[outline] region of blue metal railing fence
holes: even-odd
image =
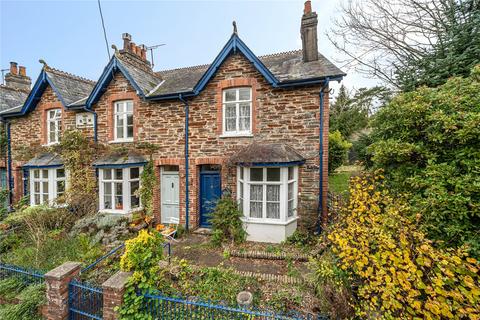
[[[103,317],[103,292],[102,288],[94,286],[84,282],[79,282],[73,279],[69,284],[68,300],[69,308],[69,320],[85,320],[90,319],[101,320]]]
[[[11,278],[15,278],[27,284],[39,284],[44,283],[44,273],[38,270],[16,266],[0,262],[0,280],[8,279]]]
[[[143,295],[144,302],[142,311],[147,318],[160,319],[211,319],[226,320],[235,319],[248,320],[255,319],[274,320],[278,319],[289,320],[316,320],[327,319],[329,318],[321,315],[303,314],[293,311],[286,313],[282,313],[252,308],[246,309],[230,307],[210,302],[203,301],[196,297],[182,298],[167,297],[158,292],[152,292]]]

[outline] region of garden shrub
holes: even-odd
[[[120,267],[122,271],[129,272],[133,272],[127,283],[124,298],[124,302],[120,309],[121,319],[148,319],[148,316],[141,311],[144,302],[141,295],[157,288],[161,278],[160,268],[158,264],[163,257],[163,239],[158,232],[149,232],[145,230],[141,230],[136,238],[125,241],[125,252],[122,256],[120,262]]]
[[[16,320],[20,319],[25,320],[39,320],[43,319],[39,312],[39,307],[46,303],[45,285],[41,284],[31,285],[24,288],[18,295],[19,303],[7,305],[0,309],[0,319],[5,320]]]
[[[355,161],[359,161],[364,167],[369,168],[373,167],[372,156],[370,152],[369,152],[368,148],[373,142],[371,135],[366,133],[360,133],[357,139],[352,142],[352,146],[350,154],[352,155],[350,161],[354,162]]]
[[[468,78],[450,78],[446,83],[436,88],[428,88],[424,87],[408,93],[400,94],[378,112],[372,124],[372,138],[374,142],[368,149],[373,155],[374,166],[385,170],[386,181],[394,191],[408,193],[409,203],[413,207],[411,219],[420,223],[421,229],[426,232],[429,238],[443,241],[438,243],[450,248],[469,244],[473,255],[480,258],[480,234],[478,229],[480,219],[480,66],[476,66]]]
[[[436,248],[423,232],[418,229],[417,225],[406,217],[410,209],[407,203],[402,199],[394,196],[384,187],[381,174],[353,178],[350,187],[350,199],[348,205],[341,214],[336,224],[332,226],[328,234],[332,252],[341,270],[345,271],[354,289],[355,297],[355,312],[359,318],[378,318],[395,319],[422,318],[427,319],[450,318],[463,318],[478,319],[480,315],[480,289],[479,262],[469,256],[465,248],[449,249]]]
[[[228,241],[232,243],[240,243],[246,240],[247,233],[243,228],[243,224],[241,220],[243,213],[239,210],[237,202],[229,195],[223,195],[221,199],[219,199],[213,212],[210,219],[212,226],[212,232],[211,241],[214,246],[219,246],[223,243]]]
[[[139,195],[146,215],[151,216],[153,215],[153,210],[154,206],[153,199],[153,191],[157,186],[157,179],[155,174],[153,160],[151,159],[144,167],[140,178],[141,182],[139,191]]]
[[[340,131],[329,132],[329,139],[328,154],[329,158],[328,165],[328,170],[329,174],[335,171],[339,167],[344,164],[347,158],[347,153],[351,146],[351,143],[349,142],[341,135]]]

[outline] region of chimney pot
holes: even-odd
[[[312,1],[308,0],[304,3],[304,14],[310,14],[312,11],[311,2]]]
[[[10,62],[10,73],[14,75],[17,75],[18,73],[17,62]]]
[[[122,38],[124,42],[124,44],[123,49],[129,51],[130,49],[131,35],[128,33],[124,33],[122,34]]]
[[[19,75],[25,77],[26,77],[26,70],[25,66],[19,66]]]
[[[140,44],[141,52],[141,58],[144,60],[146,60],[146,54],[147,48],[143,43],[141,46]]]

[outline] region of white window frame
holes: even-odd
[[[244,220],[257,223],[281,224],[285,224],[296,219],[297,217],[298,193],[298,166],[284,167],[239,167],[237,169],[237,199],[241,211],[243,209]],[[269,185],[280,185],[280,219],[267,218],[267,197],[266,186]],[[250,217],[250,185],[263,185],[262,218]],[[280,181],[276,182],[272,181],[267,181],[267,168],[280,168]],[[289,217],[288,214],[288,187],[289,183],[293,183],[293,208],[293,215]],[[253,168],[263,169],[263,181],[251,181],[250,176],[250,170]],[[289,168],[293,168],[293,179],[288,179],[288,172]],[[243,199],[242,199],[240,190],[243,184]],[[243,180],[242,177],[241,170],[243,170]]]
[[[47,145],[51,145],[56,144],[60,142],[61,135],[62,115],[62,110],[59,108],[55,109],[51,109],[47,110],[46,118],[47,124]],[[50,135],[52,131],[54,134],[54,138],[52,141]],[[50,116],[53,115],[53,117]]]
[[[253,116],[252,111],[252,87],[237,87],[235,88],[228,88],[223,90],[222,95],[222,128],[223,136],[250,136],[252,133],[252,120]],[[244,103],[249,103],[249,112],[250,116],[249,121],[249,130],[239,130],[240,122],[240,104]],[[234,104],[235,106],[236,123],[234,131],[226,131],[226,105],[232,105]],[[250,94],[250,99],[246,100],[240,100],[240,89],[248,89]],[[226,93],[229,91],[235,91],[236,97],[235,101],[226,101]]]
[[[67,173],[63,167],[56,167],[54,168],[35,168],[29,169],[30,204],[31,206],[42,205],[48,205],[50,206],[55,204],[55,200],[59,197],[59,192],[57,186],[57,182],[64,182],[64,190],[62,194],[64,193],[67,187]],[[59,169],[64,170],[64,176],[59,178],[57,176],[57,170],[61,170]],[[35,192],[35,183],[38,182],[40,186],[39,192]],[[35,199],[35,194],[39,194],[39,202],[37,203]],[[48,195],[48,200],[45,202],[42,195]],[[44,182],[48,183],[47,184],[47,190],[44,190]],[[43,177],[43,173],[45,170],[47,173],[47,177]],[[37,179],[35,176],[35,172],[39,172],[39,176]]]
[[[116,101],[113,106],[114,110],[113,109],[114,121],[114,142],[130,142],[134,141],[134,105],[133,100],[123,100],[121,101]],[[123,137],[120,138],[119,139],[117,129],[119,117],[123,120],[122,133],[123,131]],[[133,116],[132,117],[132,136],[128,138],[128,129],[127,120],[129,115]],[[132,108],[131,111],[127,111],[127,105],[131,105]],[[121,107],[121,111],[117,110]]]
[[[132,194],[131,189],[131,182],[139,181],[139,189],[140,187],[140,178],[144,167],[134,167],[114,168],[103,168],[99,169],[99,210],[102,212],[110,212],[115,213],[126,214],[135,211],[142,210],[142,204],[140,199],[138,207],[134,208],[131,207],[131,198]],[[123,207],[122,209],[118,209],[114,207],[115,201],[115,183],[122,183],[122,197]],[[105,183],[110,183],[112,192],[111,197],[112,208],[105,208],[104,195],[105,197]],[[139,177],[131,179],[130,175],[130,169],[134,168],[139,168]],[[122,179],[115,179],[115,170],[122,170]],[[107,170],[111,170],[111,179],[105,179],[105,173]]]

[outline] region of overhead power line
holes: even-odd
[[[101,5],[100,0],[98,0],[98,6],[101,19],[102,26],[104,35],[105,43],[106,43],[106,47],[108,58],[109,61],[110,59],[110,54],[108,41],[105,27],[103,15]]]

